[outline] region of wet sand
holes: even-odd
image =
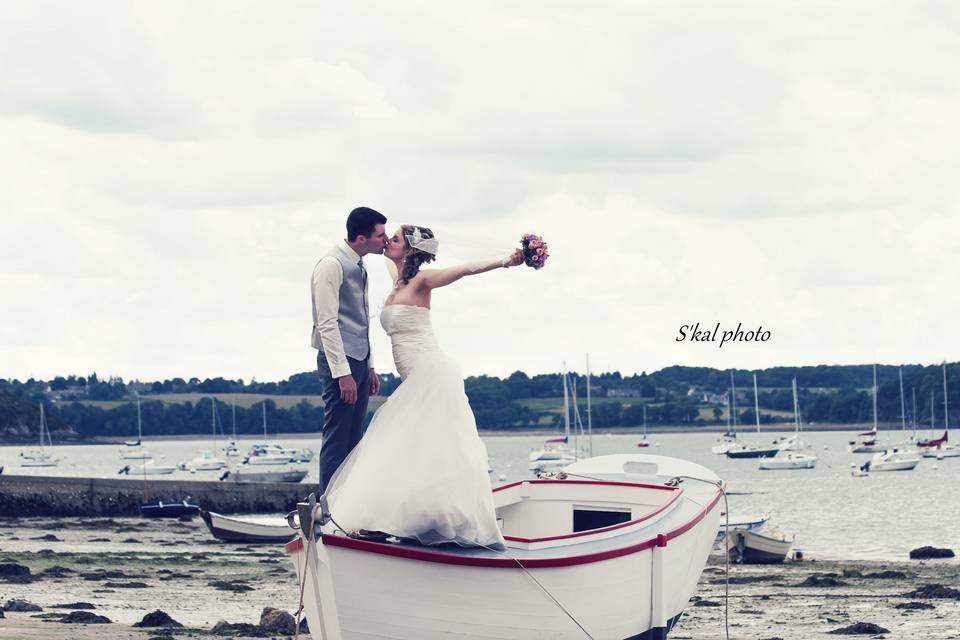
[[[202,522],[152,521],[135,518],[0,519],[0,563],[15,563],[30,568],[31,577],[24,584],[0,580],[0,605],[10,599],[22,599],[43,607],[43,612],[6,612],[0,623],[0,639],[145,639],[167,635],[163,630],[132,628],[145,614],[160,608],[186,627],[173,633],[178,637],[214,638],[210,631],[218,621],[257,624],[265,606],[294,612],[299,602],[294,571],[279,547],[227,544],[212,540]],[[903,595],[932,583],[960,590],[960,563],[956,561],[840,562],[809,561],[771,566],[731,566],[728,602],[725,607],[723,557],[714,557],[704,572],[696,595],[670,638],[674,640],[723,640],[725,611],[729,612],[730,637],[743,640],[835,638],[826,632],[858,622],[869,622],[888,629],[887,638],[960,639],[960,598],[915,597]],[[69,624],[34,616],[71,613],[55,604],[91,603],[91,613],[108,617],[112,624]],[[914,602],[910,610],[896,606]]]

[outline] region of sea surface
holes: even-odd
[[[849,454],[846,445],[856,432],[816,431],[802,434],[810,452],[820,457],[816,470],[758,471],[758,460],[731,460],[711,453],[717,434],[652,434],[649,439],[657,445],[644,450],[635,447],[640,436],[597,432],[592,436],[592,455],[619,453],[646,453],[683,458],[706,466],[728,482],[730,514],[769,513],[774,527],[795,535],[795,546],[809,559],[840,560],[906,560],[910,550],[926,544],[960,551],[960,458],[938,460],[925,458],[914,471],[877,473],[861,478],[850,477],[850,465],[868,460],[869,454]],[[126,447],[115,445],[85,445],[53,447],[60,464],[53,468],[20,468],[18,454],[31,446],[0,446],[0,462],[5,474],[112,478],[126,464],[136,468],[140,461],[121,460],[120,453]],[[495,485],[532,477],[527,468],[529,451],[542,445],[545,436],[484,435]],[[211,440],[152,440],[144,443],[158,464],[177,464],[191,460],[199,449],[213,449]],[[195,472],[180,471],[157,479],[217,479],[223,471]],[[277,441],[284,446],[319,450],[319,438],[288,438]],[[317,461],[299,467],[310,470],[306,482],[317,482]],[[768,434],[748,434],[745,439],[767,442],[774,437]],[[257,440],[249,439],[238,442],[243,453]],[[890,433],[888,442],[900,441],[899,432]],[[586,450],[590,443],[585,436],[578,443]],[[217,442],[221,457],[225,441]],[[258,467],[265,471],[276,467]]]

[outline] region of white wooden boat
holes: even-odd
[[[767,564],[782,563],[786,558],[794,541],[794,536],[776,530],[765,529],[758,531],[732,531],[728,533],[726,540],[726,548],[732,562],[747,564]]]
[[[720,519],[721,482],[712,472],[698,465],[676,459],[638,454],[585,459],[571,466],[576,474],[642,477],[642,482],[579,479],[523,481],[494,488],[494,501],[508,547],[504,552],[483,548],[429,547],[390,538],[385,542],[352,538],[326,523],[318,537],[311,525],[323,511],[318,505],[304,504],[287,518],[300,526],[297,538],[286,545],[303,587],[305,609],[313,636],[333,640],[407,639],[412,640],[528,639],[611,640],[665,638],[686,607],[710,552]],[[706,481],[673,480],[678,475],[690,475]]]
[[[201,511],[201,516],[212,535],[217,539],[229,542],[272,544],[289,542],[295,535],[287,523],[286,519],[282,516],[231,517],[208,511]]]

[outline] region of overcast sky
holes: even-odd
[[[960,200],[958,196],[960,10],[954,2],[404,2],[30,2],[0,3],[0,377],[47,377],[71,373],[144,379],[223,376],[275,380],[313,368],[309,280],[316,259],[344,235],[345,214],[357,204],[378,208],[391,222],[428,225],[441,241],[437,266],[506,254],[528,230],[549,241],[552,257],[543,271],[519,268],[468,278],[434,294],[432,317],[441,342],[467,374],[559,371],[563,360],[581,371],[588,351],[595,371],[640,372],[675,364],[754,368],[798,364],[960,360],[958,278],[960,271]],[[764,344],[677,343],[681,324],[769,329],[772,337]],[[368,257],[374,314],[391,285],[380,256]],[[374,321],[374,349],[379,370],[394,371],[388,341]]]

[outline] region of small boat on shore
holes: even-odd
[[[769,520],[769,514],[758,514],[732,515],[726,518],[726,514],[721,514],[721,520],[719,529],[715,540],[714,547],[718,547],[723,541],[728,531],[754,531],[763,527]]]
[[[201,510],[199,506],[188,502],[189,497],[179,502],[167,503],[160,501],[150,504],[141,504],[140,511],[142,517],[153,518],[170,518],[193,517],[200,514]]]
[[[220,540],[228,542],[265,544],[282,544],[290,541],[296,535],[291,529],[283,516],[237,517],[231,517],[203,510],[200,514],[202,519],[213,536]]]
[[[728,532],[726,539],[727,552],[732,562],[744,564],[775,564],[784,562],[788,555],[794,541],[794,537],[780,531],[767,529],[758,531],[746,531],[742,530]]]
[[[688,604],[708,556],[719,524],[722,481],[705,467],[673,458],[635,454],[584,459],[568,467],[568,479],[520,481],[493,489],[494,506],[508,547],[503,551],[481,547],[429,546],[389,537],[382,541],[359,538],[337,530],[320,503],[303,503],[287,518],[299,535],[284,547],[296,568],[311,632],[325,638],[391,638],[398,640],[504,639],[621,640],[628,638],[665,638]],[[633,481],[571,479],[574,475],[596,477],[605,475],[643,478]],[[703,480],[678,480],[679,475]]]

